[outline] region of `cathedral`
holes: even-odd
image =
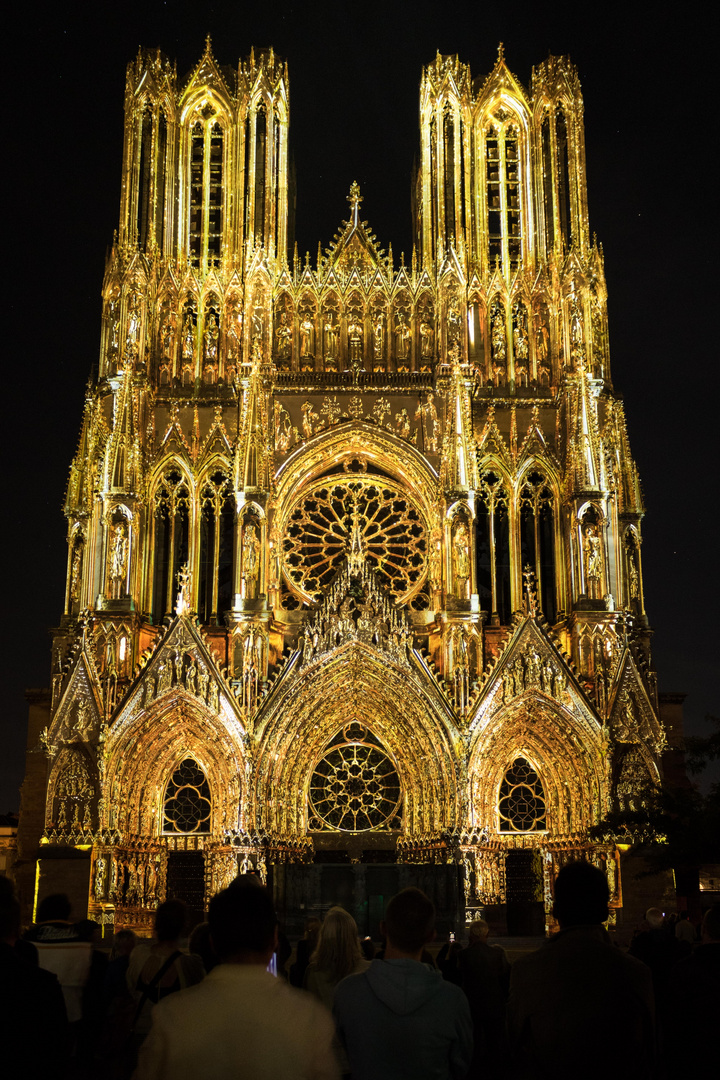
[[[661,781],[664,742],[643,592],[641,486],[629,446],[624,410],[611,378],[603,253],[589,230],[581,87],[569,59],[551,56],[533,69],[528,89],[509,70],[501,50],[491,74],[477,79],[457,56],[438,55],[420,74],[420,152],[413,188],[414,247],[408,259],[393,260],[362,216],[362,191],[353,182],[334,241],[313,260],[292,250],[288,70],[272,49],[253,52],[234,69],[217,64],[209,39],[199,63],[184,82],[161,52],[142,50],[127,68],[120,219],[103,278],[99,361],[87,389],[66,495],[67,577],[63,614],[53,632],[51,693],[32,699],[17,878],[24,898],[64,890],[102,926],[149,931],[158,902],[178,895],[200,919],[210,897],[241,872],[266,880],[289,928],[341,901],[354,913],[362,933],[376,933],[381,904],[400,886],[417,883],[433,897],[448,927],[458,928],[482,911],[512,933],[550,929],[553,880],[565,860],[587,858],[608,873],[614,918],[623,904],[618,839],[597,831],[610,814],[646,807]]]

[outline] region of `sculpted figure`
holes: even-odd
[[[260,542],[256,534],[256,529],[254,525],[248,523],[243,531],[242,565],[241,570],[243,585],[243,594],[245,598],[254,598],[256,583],[259,571],[260,549]]]
[[[584,551],[588,592],[595,598],[600,588],[602,573],[602,555],[601,542],[597,527],[591,523],[587,523],[584,529],[583,544]]]
[[[396,355],[398,360],[408,360],[411,335],[411,331],[408,325],[403,312],[400,312],[397,317],[395,326],[396,342]]]
[[[361,315],[357,312],[351,312],[348,327],[348,335],[349,355],[351,362],[357,364],[361,362],[363,358],[363,328]]]
[[[209,680],[209,674],[205,666],[199,663],[198,668],[198,695],[204,702],[207,697],[207,692]]]
[[[311,438],[314,433],[314,425],[319,419],[319,414],[315,411],[311,402],[305,401],[301,407],[301,411],[303,415],[302,425],[304,434],[306,438]]]
[[[184,361],[191,361],[194,354],[194,326],[190,310],[188,309],[185,314],[182,332],[182,357]]]
[[[407,409],[403,408],[399,413],[395,414],[396,433],[403,438],[407,438],[410,433],[410,422]]]
[[[335,320],[334,311],[331,309],[326,312],[324,325],[325,353],[326,358],[333,359],[337,358],[338,335],[339,326]]]
[[[417,409],[415,415],[415,419],[421,420],[423,429],[425,448],[428,452],[437,453],[438,434],[437,431],[437,411],[434,404],[433,393],[428,391],[426,402]]]
[[[377,361],[381,361],[383,356],[384,330],[384,314],[380,311],[378,311],[373,326],[373,350],[374,356]]]
[[[507,355],[507,348],[505,326],[505,320],[501,311],[497,309],[492,317],[491,336],[492,356],[494,361],[504,365]]]
[[[127,568],[128,546],[127,527],[124,522],[120,522],[114,527],[111,548],[111,569],[110,576],[112,581],[122,583],[125,577]]]
[[[313,345],[314,323],[310,312],[305,312],[300,323],[300,353],[301,357],[309,357],[313,355]]]
[[[470,572],[469,536],[467,526],[462,520],[454,531],[453,542],[453,565],[456,588],[456,595],[460,598],[467,598],[467,590]]]
[[[187,690],[194,695],[197,693],[197,679],[198,669],[193,655],[189,655],[189,661],[185,675],[185,685]]]
[[[422,359],[427,360],[432,359],[434,350],[434,330],[431,324],[427,319],[423,319],[420,324],[421,354]]]
[[[214,312],[211,312],[206,325],[204,337],[204,347],[206,364],[217,365],[219,329],[217,320]]]
[[[276,348],[278,359],[289,359],[291,354],[292,331],[291,327],[287,325],[287,314],[283,312],[280,319],[280,322],[276,329]]]

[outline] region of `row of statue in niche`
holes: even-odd
[[[211,711],[217,712],[219,707],[219,693],[217,683],[203,663],[192,654],[175,651],[171,657],[161,657],[158,663],[156,672],[147,674],[144,680],[144,704],[147,708],[155,699],[161,697],[173,688],[185,690],[208,705]]]
[[[248,360],[264,357],[269,350],[279,369],[317,370],[318,364],[326,371],[359,370],[433,371],[440,344],[448,358],[462,358],[468,349],[468,358],[485,373],[485,381],[499,387],[512,382],[517,386],[550,386],[554,381],[552,356],[556,353],[561,367],[587,367],[595,378],[604,378],[606,343],[603,314],[596,295],[591,302],[589,334],[580,298],[574,293],[568,311],[569,340],[565,348],[561,332],[554,348],[548,310],[543,305],[532,312],[523,301],[515,301],[509,310],[499,295],[490,302],[485,333],[482,307],[472,303],[467,310],[467,333],[463,331],[463,314],[457,297],[448,301],[443,322],[444,340],[439,343],[434,308],[428,299],[413,311],[409,303],[389,311],[384,306],[366,310],[361,303],[323,307],[321,314],[310,302],[294,311],[289,299],[275,304],[273,328],[268,327],[265,307],[259,303],[250,312]],[[161,307],[155,352],[155,366],[159,385],[191,385],[199,378],[203,384],[232,383],[243,360],[243,317],[240,307],[228,307],[224,320],[218,299],[204,305],[202,320],[194,302],[185,303],[180,319],[165,305]],[[130,295],[123,334],[119,298],[110,300],[107,311],[107,353],[109,370],[118,370],[125,364],[141,366],[142,315],[139,292]]]
[[[321,404],[305,399],[300,406],[302,418],[299,424],[291,423],[294,418],[285,404],[275,399],[274,407],[275,448],[282,455],[304,440],[308,439],[328,427],[334,426],[345,419],[362,419],[376,424],[417,446],[420,438],[422,448],[428,453],[438,453],[441,439],[441,427],[438,417],[434,394],[429,390],[412,413],[402,405],[393,417],[390,401],[383,397],[375,398],[371,409],[360,395],[352,396],[347,403],[341,403],[337,395],[326,396]]]

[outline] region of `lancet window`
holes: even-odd
[[[191,758],[186,758],[175,770],[167,785],[163,805],[163,832],[186,834],[209,833],[212,808],[210,790],[205,774],[198,764]]]
[[[218,266],[221,254],[223,229],[224,130],[218,122],[204,124],[198,120],[193,126],[190,135],[190,157],[189,170],[190,188],[189,211],[189,247],[191,260],[194,266],[204,265]]]
[[[556,235],[560,237],[565,250],[570,246],[572,235],[572,226],[570,194],[569,147],[567,122],[563,110],[559,109],[556,113],[546,112],[541,123],[541,129],[543,204],[548,252],[555,246]]]
[[[539,607],[549,622],[554,622],[556,615],[554,549],[554,495],[546,477],[536,469],[527,475],[520,490],[520,534],[522,569],[530,568],[535,576],[535,586]]]
[[[222,619],[222,613],[232,605],[232,578],[234,523],[235,511],[233,489],[227,476],[222,471],[215,471],[201,488],[200,550],[200,569],[198,587],[198,612],[201,623],[217,625]]]
[[[477,585],[481,604],[484,609],[490,611],[492,622],[507,626],[511,620],[511,576],[509,504],[507,488],[503,479],[498,473],[488,470],[481,476],[476,523]]]
[[[156,491],[154,499],[154,521],[152,611],[153,621],[158,624],[173,607],[174,593],[177,589],[178,572],[188,560],[190,499],[188,485],[179,470],[170,469],[163,477]]]
[[[485,148],[488,258],[491,266],[497,261],[511,272],[517,269],[521,256],[522,235],[519,142],[517,128],[509,125],[499,130],[491,127],[486,134]]]
[[[153,112],[149,102],[139,121],[140,129],[138,138],[136,228],[137,239],[140,247],[147,250],[153,243],[162,249],[164,237],[167,136],[167,122],[163,111]]]
[[[546,810],[545,797],[542,783],[536,771],[528,761],[521,757],[516,759],[505,774],[500,787],[498,808],[500,828],[500,832],[527,832],[546,829]]]

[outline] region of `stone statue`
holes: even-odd
[[[243,531],[241,572],[243,587],[243,595],[245,599],[254,598],[259,569],[260,553],[260,542],[257,536],[255,524],[247,524]]]
[[[338,333],[339,327],[337,322],[335,322],[334,311],[331,309],[326,312],[324,324],[323,328],[324,332],[325,355],[327,359],[336,359],[338,348]]]
[[[185,314],[182,331],[182,355],[183,361],[191,362],[194,354],[194,328],[191,311],[188,309]]]
[[[319,414],[315,411],[311,402],[305,401],[301,407],[301,411],[303,415],[302,425],[304,434],[306,438],[311,438],[314,433],[314,425],[319,419]]]
[[[350,319],[348,325],[348,335],[349,355],[350,361],[354,364],[358,364],[362,362],[363,356],[363,335],[362,316],[357,312],[351,312]]]
[[[453,568],[455,584],[455,591],[458,598],[468,599],[468,585],[470,574],[469,536],[466,523],[462,521],[455,527],[453,538]]]
[[[427,319],[423,319],[420,324],[421,355],[422,359],[427,360],[432,359],[434,350],[434,330],[431,324]]]
[[[70,582],[70,600],[77,600],[79,595],[81,576],[83,548],[83,543],[77,543],[74,548],[71,567]]]
[[[373,351],[374,357],[377,361],[381,361],[383,357],[384,331],[384,315],[382,311],[378,311],[373,326]]]
[[[127,569],[128,547],[127,527],[124,522],[120,522],[114,526],[111,544],[111,564],[110,575],[111,581],[121,587],[124,582]]]
[[[204,342],[205,362],[216,367],[218,358],[218,349],[219,329],[217,320],[214,312],[211,312],[206,325],[204,337]]]
[[[189,662],[185,674],[185,686],[189,693],[196,695],[197,693],[197,680],[198,670],[195,658],[192,654],[189,655]]]
[[[409,351],[411,335],[410,327],[408,326],[403,312],[400,312],[397,317],[395,325],[396,345],[396,355],[398,360],[407,360],[409,355]]]
[[[301,319],[299,328],[300,332],[300,353],[301,357],[310,357],[314,354],[313,346],[314,324],[311,313],[306,312]]]
[[[100,856],[97,860],[96,865],[94,892],[97,899],[102,899],[105,888],[105,881],[106,861],[104,857]]]
[[[491,344],[493,361],[504,365],[507,357],[507,348],[504,316],[500,309],[496,309],[492,318],[491,335]]]
[[[284,360],[289,359],[291,354],[292,332],[291,328],[287,323],[287,316],[284,311],[280,316],[280,321],[275,333],[276,339],[276,348],[278,359]]]
[[[592,523],[587,523],[584,528],[583,546],[585,561],[587,594],[593,593],[592,598],[597,598],[601,586],[602,570],[602,553],[601,542],[597,527]]]
[[[427,395],[426,402],[417,409],[415,415],[415,419],[421,420],[423,429],[425,447],[426,451],[433,453],[437,453],[438,446],[437,417],[437,411],[434,403],[433,394],[430,390]]]

